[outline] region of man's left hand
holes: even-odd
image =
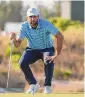
[[[56,54],[52,56],[48,56],[47,55],[46,60],[49,60],[49,63],[53,62],[53,64],[57,56]]]

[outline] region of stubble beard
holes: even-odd
[[[37,27],[38,23],[39,22],[31,22],[30,24],[33,28]]]

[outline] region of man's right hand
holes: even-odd
[[[10,40],[16,40],[16,35],[13,31],[10,36]]]
[[[13,41],[15,47],[19,47],[22,41],[21,39],[16,39],[16,33],[12,32],[10,36],[10,40],[14,40]]]

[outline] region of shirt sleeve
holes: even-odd
[[[54,26],[54,25],[49,22],[48,21],[47,28],[48,32],[50,32],[50,34],[55,35],[60,31]]]
[[[24,27],[25,26],[21,25],[20,31],[17,35],[17,39],[19,39],[23,40],[25,37],[25,33],[24,35],[25,31]]]

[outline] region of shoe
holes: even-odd
[[[52,93],[51,86],[45,86],[44,91],[45,94],[49,94]]]
[[[29,88],[26,92],[27,93],[33,94],[37,92],[40,87],[39,84],[31,84]]]

